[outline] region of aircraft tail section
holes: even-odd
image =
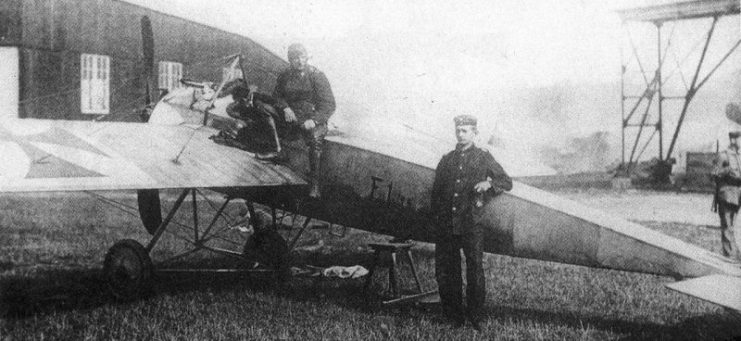
[[[710,275],[672,283],[665,285],[670,289],[714,303],[734,310],[738,313],[741,313],[741,277],[725,275]]]
[[[515,181],[513,189],[490,200],[479,212],[480,222],[485,230],[484,252],[578,265],[663,275],[678,278],[692,278],[719,274],[741,277],[741,266],[727,258],[700,247],[610,214]],[[328,136],[323,162],[323,202],[331,213],[323,219],[343,225],[417,240],[434,242],[432,215],[429,201],[435,166],[440,154],[421,143],[407,137],[402,149],[387,140],[372,140],[350,135]]]

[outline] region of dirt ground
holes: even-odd
[[[626,190],[622,191],[597,189],[579,190],[567,190],[552,192],[555,194],[573,200],[582,204],[608,212],[633,221],[648,221],[671,222],[713,227],[717,227],[719,223],[717,214],[711,211],[712,195],[704,193],[685,193],[638,190]]]

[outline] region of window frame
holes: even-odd
[[[177,88],[184,87],[179,80],[183,78],[184,72],[184,68],[182,63],[173,61],[158,61],[158,89],[165,89],[169,91]]]
[[[110,78],[111,60],[110,56],[95,54],[86,54],[82,53],[80,59],[80,108],[82,114],[110,114]]]

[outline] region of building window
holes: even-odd
[[[110,65],[110,57],[102,55],[81,54],[81,110],[83,114],[109,114]]]
[[[9,37],[9,23],[11,19],[10,17],[3,12],[0,12],[0,41],[5,40]]]
[[[175,62],[161,61],[159,64],[159,89],[166,89],[169,91],[173,89],[178,88],[182,86],[180,82],[183,75],[183,64]]]

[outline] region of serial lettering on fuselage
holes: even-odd
[[[402,193],[393,191],[393,181],[388,181],[376,176],[371,176],[370,178],[371,182],[370,191],[368,198],[372,200],[382,202],[388,205],[395,205],[405,209],[410,208],[416,210],[421,209],[415,205],[416,201],[414,197],[405,197]],[[380,186],[381,183],[387,183],[386,185]]]
[[[427,225],[429,212],[422,202],[415,197],[413,193],[405,193],[400,189],[405,187],[400,183],[371,174],[367,179],[366,195],[362,196],[364,203],[359,203],[363,212],[366,227],[370,230],[403,238],[413,235],[415,230],[422,229]]]

